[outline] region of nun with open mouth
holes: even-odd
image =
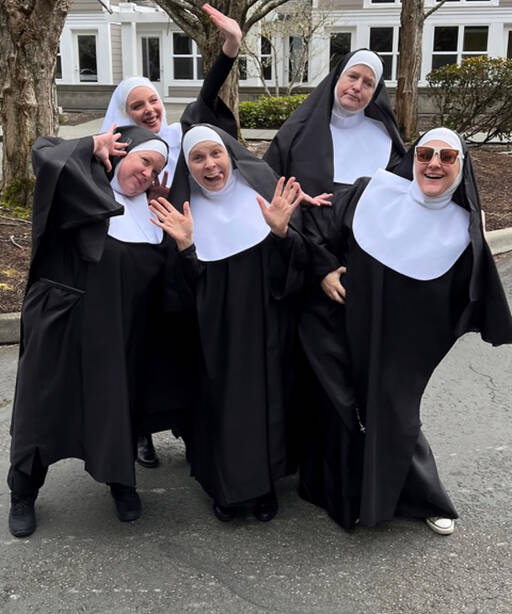
[[[469,331],[479,332],[483,340],[496,345],[512,342],[512,318],[493,259],[483,235],[480,202],[468,150],[460,137],[451,130],[440,128],[428,131],[409,150],[395,174],[380,169],[372,178],[360,178],[353,187],[339,193],[334,207],[311,210],[306,213],[306,233],[312,245],[314,275],[320,283],[327,271],[347,267],[342,279],[346,295],[343,302],[333,293],[329,298],[321,289],[305,311],[299,327],[302,341],[330,405],[316,423],[308,458],[301,471],[301,495],[324,509],[343,527],[351,530],[357,522],[368,527],[401,516],[424,519],[434,532],[445,535],[452,534],[457,513],[439,478],[433,454],[421,430],[420,399],[435,368],[460,336]]]
[[[203,361],[190,455],[193,474],[213,500],[214,514],[222,521],[231,521],[242,507],[250,506],[258,520],[270,521],[279,509],[273,484],[294,469],[288,444],[289,402],[288,398],[289,356],[294,338],[293,293],[302,286],[302,269],[308,259],[304,241],[288,222],[300,199],[300,186],[292,179],[278,179],[268,165],[253,155],[228,134],[213,126],[199,125],[191,128],[183,138],[183,154],[187,171],[176,175],[169,198],[173,205],[164,199],[152,202],[152,209],[159,219],[158,223],[176,242],[175,266],[192,300],[197,317]]]
[[[38,139],[32,152],[36,178],[33,213],[32,253],[26,294],[23,305],[19,363],[12,421],[11,467],[7,479],[13,495],[8,527],[17,538],[29,535],[36,527],[34,503],[51,464],[68,457],[83,459],[87,471],[97,481],[109,484],[120,521],[135,520],[141,514],[141,503],[135,488],[135,441],[141,422],[166,422],[168,428],[180,421],[187,403],[182,394],[185,386],[184,350],[179,347],[179,335],[173,336],[175,354],[163,342],[162,276],[167,257],[167,239],[161,229],[151,223],[146,192],[167,161],[168,145],[153,133],[137,126],[126,126],[100,135],[67,141],[51,137]],[[148,375],[160,363],[166,374],[157,390],[165,398],[165,405],[147,385]]]

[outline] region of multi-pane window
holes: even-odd
[[[244,81],[242,80],[247,80],[247,57],[245,56],[238,56],[238,68],[239,80]]]
[[[351,32],[338,32],[336,33],[332,33],[330,37],[330,71],[334,68],[345,55],[351,51]]]
[[[96,34],[79,34],[77,37],[78,52],[79,68],[79,78],[80,82],[98,82],[97,67],[96,44]]]
[[[488,26],[439,26],[434,28],[434,37],[432,63],[432,70],[444,65],[458,63],[464,58],[481,55],[487,55],[488,43]]]
[[[55,79],[62,79],[62,68],[61,55],[60,48],[58,49],[55,70]]]
[[[202,59],[195,42],[185,34],[175,32],[173,35],[173,63],[174,79],[179,80],[198,80],[203,78]]]
[[[261,36],[260,39],[260,58],[263,74],[264,80],[272,80],[272,48],[271,41],[267,37]]]
[[[512,59],[512,31],[509,31],[508,34],[507,56],[508,59]]]
[[[398,64],[399,36],[399,26],[393,26],[391,27],[374,27],[370,28],[370,39],[369,48],[379,54],[383,61],[384,65],[383,76],[385,80],[396,80],[397,76]]]

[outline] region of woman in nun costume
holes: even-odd
[[[150,188],[149,197],[166,196],[173,179],[181,147],[182,130],[188,129],[192,123],[206,122],[218,125],[236,135],[236,123],[230,110],[217,95],[231,70],[240,49],[242,34],[238,23],[208,4],[201,7],[224,38],[222,50],[218,58],[205,78],[197,100],[187,108],[180,121],[168,126],[163,102],[153,83],[145,77],[130,77],[124,80],[116,87],[110,101],[100,132],[105,132],[112,124],[121,125],[137,125],[147,129],[156,134],[166,142],[169,148],[168,162],[159,177]],[[139,436],[137,461],[144,467],[151,468],[158,466],[159,460],[152,441],[151,432],[170,428],[169,424],[156,422],[153,427],[147,424],[148,432]],[[168,322],[167,329],[162,331],[172,344],[175,336],[181,334],[179,322]]]
[[[269,166],[249,152],[233,138],[219,128],[201,125],[190,129],[183,138],[183,152],[188,171],[176,176],[169,198],[176,208],[163,199],[150,203],[160,221],[159,225],[175,239],[177,247],[175,268],[194,304],[197,316],[203,360],[200,402],[197,407],[190,455],[193,474],[212,498],[214,513],[222,521],[232,520],[242,506],[251,505],[255,516],[262,521],[270,521],[279,509],[274,488],[275,481],[294,470],[289,447],[288,385],[290,345],[293,341],[295,324],[289,306],[289,298],[302,284],[301,271],[307,258],[304,240],[287,222],[300,199],[300,187],[292,178],[284,185],[284,177],[278,181]]]
[[[338,193],[334,207],[308,211],[305,221],[306,233],[312,245],[314,275],[319,282],[327,272],[346,265],[347,271],[342,280],[346,292],[345,305],[333,294],[329,300],[320,290],[312,307],[318,317],[302,319],[299,331],[308,356],[331,405],[316,425],[315,440],[301,475],[301,496],[325,509],[344,529],[352,529],[357,522],[368,527],[401,516],[425,519],[431,530],[444,535],[452,534],[457,513],[440,481],[432,452],[421,430],[420,401],[432,373],[459,336],[469,331],[480,332],[482,339],[494,345],[512,342],[512,319],[492,256],[483,235],[480,202],[469,155],[461,138],[449,129],[439,128],[427,132],[409,150],[395,174],[380,169],[372,178],[360,178],[352,187]]]
[[[302,190],[311,196],[318,195],[322,203],[343,184],[352,184],[360,176],[371,176],[380,168],[394,169],[400,161],[405,151],[390,104],[382,75],[383,67],[381,59],[372,51],[361,49],[346,55],[340,63],[314,90],[280,128],[264,157],[278,175],[293,176],[300,182]]]
[[[135,439],[140,415],[152,398],[147,382],[153,369],[152,356],[158,344],[158,322],[153,315],[160,312],[162,276],[167,252],[165,235],[151,222],[146,191],[167,162],[167,145],[161,138],[143,128],[128,126],[100,135],[67,141],[49,137],[38,138],[32,152],[36,183],[34,195],[32,252],[28,283],[22,312],[20,354],[12,421],[11,466],[7,480],[13,495],[8,527],[17,538],[31,534],[37,526],[33,505],[50,465],[64,458],[83,458],[86,469],[95,480],[109,484],[120,520],[136,520],[142,509],[135,487]],[[189,403],[178,397],[185,388],[185,372],[176,372],[183,359],[168,362],[167,409],[180,408]]]

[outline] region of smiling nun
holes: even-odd
[[[345,305],[320,291],[302,323],[299,332],[320,383],[332,405],[316,423],[309,459],[301,474],[301,494],[305,499],[324,507],[343,528],[352,529],[357,522],[368,527],[401,516],[424,519],[432,530],[445,536],[453,532],[457,513],[439,478],[433,454],[421,430],[420,399],[435,368],[460,336],[469,331],[479,332],[483,340],[496,345],[512,342],[512,319],[491,253],[483,236],[480,202],[469,154],[461,138],[451,130],[440,128],[428,131],[411,148],[395,174],[380,169],[372,178],[362,178],[344,192],[340,192],[334,207],[309,211],[306,217],[306,231],[312,243],[316,279],[320,281],[328,269],[348,268],[342,280],[346,290]]]

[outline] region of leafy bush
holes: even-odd
[[[252,102],[240,102],[239,107],[240,124],[242,128],[251,128],[276,129],[280,127],[289,116],[305,99],[308,95],[295,95],[291,96],[275,97],[264,96],[260,97],[258,101]]]
[[[427,77],[431,92],[439,109],[439,123],[456,130],[469,140],[478,133],[485,134],[484,143],[494,138],[509,138],[512,134],[512,60],[501,58],[488,58],[484,55],[463,60],[460,66],[454,64],[443,66],[431,72]]]

